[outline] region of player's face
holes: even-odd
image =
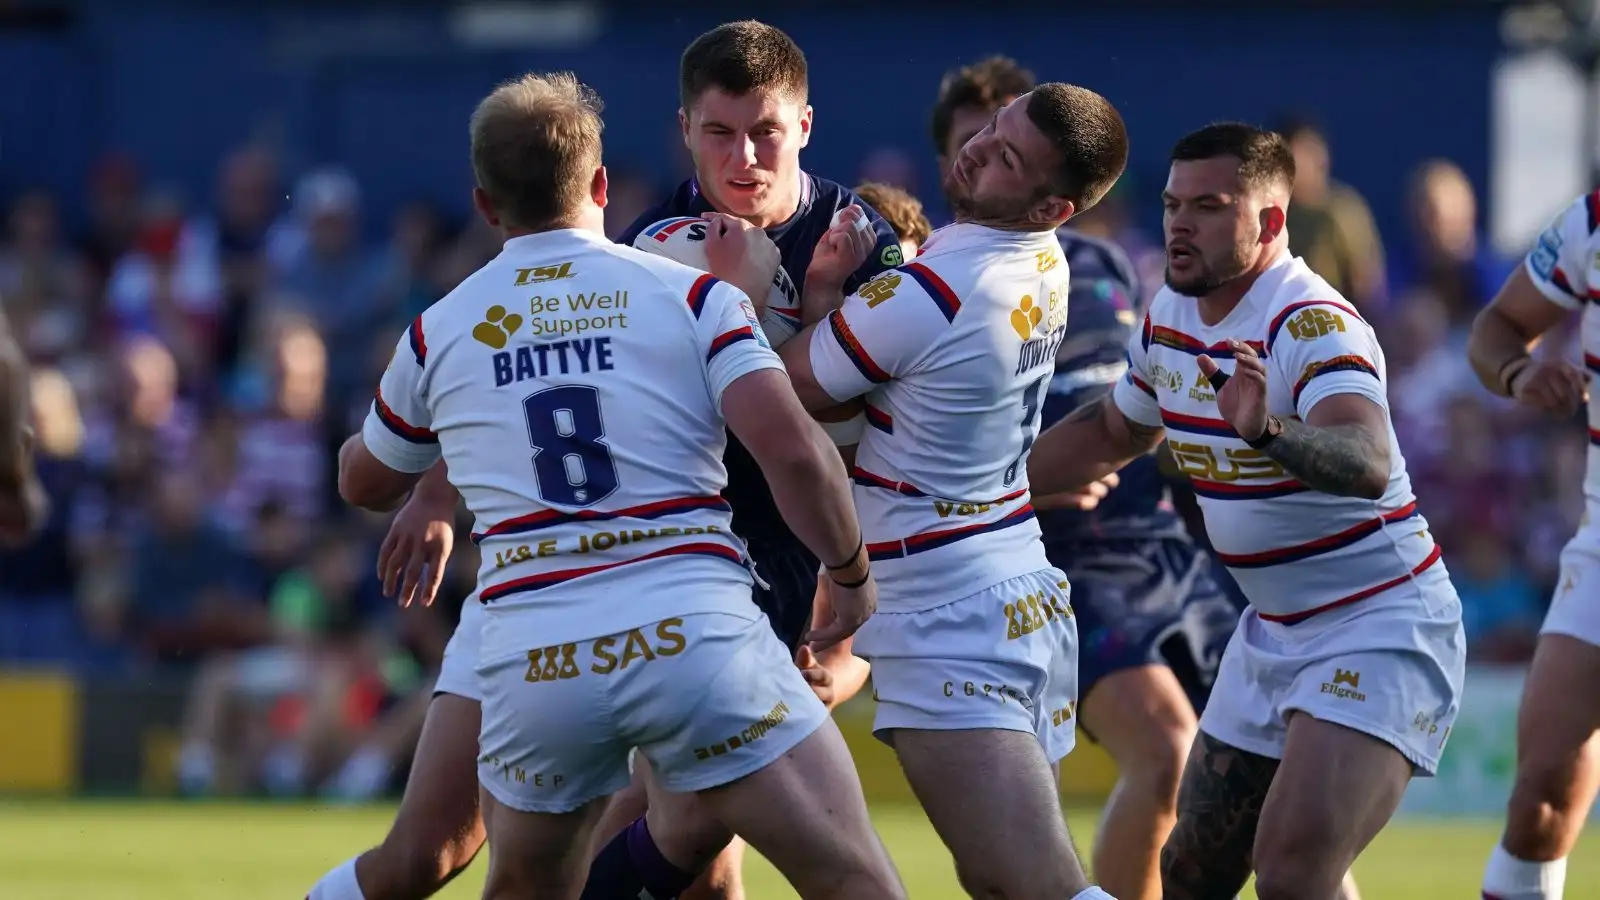
[[[1063,220],[1070,214],[1070,203],[1062,210],[1063,200],[1046,195],[1047,174],[1056,163],[1056,151],[1045,136],[1029,121],[1026,110],[1027,94],[1001,108],[980,131],[973,135],[956,155],[944,180],[944,191],[958,218],[997,226],[1037,224]]]
[[[1239,161],[1229,155],[1205,160],[1173,162],[1163,195],[1164,213],[1163,220],[1166,249],[1166,284],[1173,290],[1186,296],[1204,296],[1245,273],[1251,266],[1262,235],[1261,224],[1262,199],[1247,192],[1239,177]]]
[[[971,105],[956,108],[952,112],[950,129],[938,159],[940,170],[941,183],[949,175],[950,169],[961,150],[970,139],[984,129],[995,115],[996,110],[981,105]],[[1007,104],[1016,98],[1005,98]]]
[[[712,87],[700,95],[690,109],[679,111],[685,143],[693,158],[700,189],[717,210],[766,226],[782,223],[793,214],[799,187],[799,152],[808,143],[812,121],[812,108],[776,90],[760,90],[736,96]]]

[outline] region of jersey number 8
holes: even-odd
[[[587,386],[568,385],[548,388],[525,397],[523,404],[539,496],[545,503],[556,506],[585,507],[600,502],[618,489],[618,473],[610,448],[604,441],[605,433],[597,388]]]

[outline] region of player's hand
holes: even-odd
[[[819,654],[849,638],[875,613],[877,606],[877,592],[874,578],[869,571],[866,580],[861,586],[850,588],[842,587],[831,578],[824,578],[825,585],[834,614],[833,620],[807,634],[805,639],[813,652]]]
[[[1042,511],[1065,509],[1088,511],[1095,509],[1103,498],[1120,483],[1120,479],[1117,473],[1112,473],[1077,490],[1037,496],[1033,497],[1031,501],[1035,510]]]
[[[385,596],[395,600],[404,608],[418,602],[425,606],[432,604],[442,583],[446,564],[453,550],[455,503],[446,504],[414,494],[396,515],[380,548],[377,570]]]
[[[1547,360],[1528,363],[1523,370],[1512,374],[1513,397],[1520,403],[1556,416],[1572,416],[1588,398],[1588,390],[1585,375],[1573,365],[1562,361]]]
[[[827,708],[832,709],[835,704],[834,680],[831,671],[820,663],[810,646],[802,645],[796,653],[795,662],[809,686]]]
[[[806,285],[816,284],[835,289],[842,289],[847,280],[866,262],[877,242],[877,233],[872,227],[860,227],[867,219],[865,211],[859,206],[852,204],[838,214],[838,220],[818,241],[806,274]]]
[[[1217,407],[1222,416],[1239,436],[1249,440],[1260,437],[1267,429],[1267,372],[1265,364],[1250,345],[1237,339],[1229,339],[1226,344],[1234,353],[1235,371],[1219,389],[1214,385]],[[1207,355],[1201,355],[1197,361],[1201,372],[1209,381],[1220,372],[1219,365]]]
[[[706,213],[702,216],[708,223],[705,247],[708,263],[712,274],[742,290],[756,307],[758,316],[763,313],[781,262],[781,252],[764,230],[742,219],[719,213]]]
[[[33,429],[24,425],[21,437],[22,444],[9,471],[0,476],[0,547],[14,549],[29,542],[49,515],[50,507],[48,496],[37,476],[33,460]]]

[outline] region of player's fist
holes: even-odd
[[[876,244],[876,232],[862,207],[853,204],[836,214],[832,226],[818,241],[806,274],[807,285],[816,284],[835,290],[842,289],[847,280],[866,262]]]
[[[1112,473],[1077,490],[1032,497],[1033,508],[1039,511],[1045,511],[1057,509],[1072,509],[1082,511],[1091,511],[1121,482],[1118,474]]]
[[[807,634],[805,638],[814,653],[819,653],[848,639],[875,613],[877,605],[877,594],[875,581],[869,571],[861,585],[846,588],[830,577],[823,578],[834,615],[833,619]]]
[[[742,219],[719,213],[707,213],[702,216],[707,222],[705,249],[708,265],[712,274],[743,291],[757,308],[758,315],[762,314],[781,261],[780,251],[764,230]]]
[[[1588,398],[1586,378],[1577,368],[1565,362],[1552,360],[1525,363],[1521,370],[1510,372],[1508,379],[1513,396],[1519,403],[1558,416],[1572,416]]]
[[[1200,355],[1197,361],[1200,371],[1211,383],[1216,394],[1216,403],[1220,414],[1236,433],[1247,440],[1259,438],[1267,429],[1267,372],[1265,364],[1250,345],[1237,339],[1230,339],[1225,343],[1233,353],[1236,368],[1231,376],[1221,372],[1217,363],[1207,355]]]
[[[833,676],[830,670],[821,664],[810,647],[802,645],[796,653],[795,662],[809,686],[827,708],[832,709],[836,702]]]
[[[455,504],[452,496],[450,504],[423,498],[419,493],[414,493],[396,515],[380,548],[377,569],[384,595],[407,607],[418,601],[425,606],[432,604],[442,583],[446,565],[453,549]]]

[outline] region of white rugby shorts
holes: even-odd
[[[1366,734],[1393,746],[1410,761],[1418,775],[1435,775],[1449,731],[1458,713],[1465,673],[1466,649],[1459,599],[1442,561],[1391,590],[1291,625],[1262,620],[1252,606],[1246,609],[1225,652],[1200,723],[1202,732],[1243,751],[1281,760],[1290,712],[1298,711]]]
[[[1600,647],[1600,529],[1586,525],[1580,528],[1563,550],[1560,557],[1560,576],[1555,593],[1541,629],[1541,634],[1563,634]]]
[[[996,729],[1034,733],[1052,764],[1069,754],[1075,743],[1077,687],[1077,634],[1066,576],[1057,569],[1049,568],[1012,579],[939,607],[908,613],[878,612],[857,632],[853,651],[870,662],[875,712],[874,733],[883,739],[894,729],[941,730]]]
[[[710,613],[670,618],[623,633],[551,647],[530,648],[523,656],[484,661],[478,668],[483,692],[478,780],[500,802],[521,812],[565,813],[624,788],[630,781],[630,751],[636,747],[649,761],[664,789],[678,794],[724,785],[766,767],[818,729],[829,717],[763,614],[751,604],[749,615]]]
[[[446,646],[433,694],[447,693],[480,703],[482,696],[477,670],[482,628],[483,608],[476,591],[463,603],[457,626]]]

